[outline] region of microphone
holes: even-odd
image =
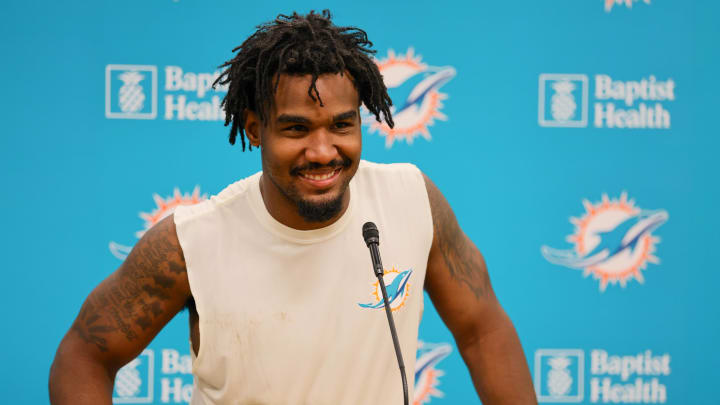
[[[376,226],[373,222],[366,222],[362,228],[362,233],[366,244],[370,251],[374,274],[378,277],[382,277],[384,273],[379,252],[379,232]]]
[[[400,372],[403,386],[404,404],[408,405],[408,389],[405,368],[393,318],[383,277],[384,272],[379,252],[379,232],[376,226],[373,222],[366,222],[362,228],[363,238],[370,251],[371,259],[374,273],[378,279],[384,302],[384,306],[388,321]]]

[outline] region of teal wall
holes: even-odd
[[[147,225],[141,213],[151,214],[178,189],[181,201],[219,192],[225,185],[260,170],[258,154],[230,146],[212,103],[225,93],[193,89],[193,77],[203,84],[256,25],[281,13],[331,8],[339,25],[357,25],[370,33],[398,108],[416,87],[428,84],[431,91],[397,121],[427,129],[389,134],[366,127],[363,158],[377,162],[414,162],[435,181],[451,203],[464,230],[485,254],[496,293],[519,331],[541,402],[706,404],[717,402],[713,384],[717,378],[720,300],[715,292],[718,281],[718,115],[715,109],[718,95],[720,4],[711,1],[609,0],[406,2],[358,2],[276,1],[269,5],[232,1],[167,0],[108,2],[24,2],[12,0],[0,4],[3,88],[0,169],[2,184],[4,287],[1,297],[5,327],[1,396],[8,403],[47,403],[47,375],[55,350],[89,291],[121,264],[121,259]],[[176,403],[189,395],[187,313],[182,313],[149,345],[149,350],[124,370],[115,391],[116,402]],[[418,399],[435,405],[478,403],[468,374],[449,333],[428,301],[419,336],[426,344],[419,354],[440,373],[436,388],[444,394]],[[188,74],[182,89],[177,81],[178,67]],[[130,70],[143,76],[134,80],[119,77]],[[431,382],[427,373],[417,376],[418,385]],[[185,102],[183,114],[167,106]],[[386,63],[392,49],[396,64]],[[422,114],[435,112],[432,122]],[[412,48],[415,58],[404,58]]]

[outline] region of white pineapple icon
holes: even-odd
[[[577,107],[574,96],[572,94],[576,87],[573,83],[567,80],[561,80],[551,84],[555,92],[551,99],[551,111],[553,119],[559,122],[566,122],[574,117]]]
[[[570,372],[567,368],[571,363],[571,361],[568,357],[562,356],[556,356],[548,360],[548,364],[551,366],[551,370],[548,372],[547,387],[551,395],[556,396],[564,396],[568,394],[571,388],[573,381]]]
[[[117,373],[115,383],[115,390],[120,397],[124,398],[131,397],[139,393],[142,385],[142,380],[140,376],[140,373],[137,369],[141,362],[140,360],[136,358],[120,369]]]
[[[143,88],[139,83],[145,76],[136,71],[132,70],[123,73],[118,76],[123,83],[119,90],[119,103],[121,111],[125,113],[133,113],[139,111],[143,108],[144,102],[146,97],[144,93]]]

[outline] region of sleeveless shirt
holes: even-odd
[[[231,404],[296,405],[402,404],[402,384],[381,295],[361,229],[365,222],[374,221],[380,232],[380,251],[385,273],[384,277],[406,367],[411,402],[418,332],[423,306],[423,284],[433,232],[429,201],[421,172],[411,164],[379,164],[362,161],[349,186],[350,205],[337,221],[321,229],[302,231],[287,227],[273,218],[265,207],[259,187],[261,172],[230,185],[217,195],[196,205],[178,207],[174,215],[178,238],[185,258],[191,291],[199,317],[200,347],[196,357],[192,349],[194,384],[191,405]]]

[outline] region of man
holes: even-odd
[[[387,325],[370,266],[369,256],[361,236],[361,224],[375,220],[382,234],[385,281],[393,295],[391,304],[409,371],[413,370],[424,288],[454,336],[481,399],[487,404],[534,404],[535,397],[520,342],[511,323],[494,296],[482,256],[460,229],[449,205],[433,183],[412,165],[380,165],[361,161],[361,102],[379,121],[381,117],[392,127],[391,102],[377,68],[371,58],[370,43],[362,30],[332,25],[329,12],[284,16],[262,26],[238,48],[218,82],[230,85],[224,104],[232,144],[240,133],[242,144],[261,148],[262,172],[227,187],[215,197],[198,205],[181,208],[145,233],[121,267],[92,291],[59,348],[50,373],[50,395],[52,404],[110,404],[115,372],[141,352],[172,317],[186,306],[190,309],[190,335],[195,383],[192,404],[400,404],[403,393]]]

